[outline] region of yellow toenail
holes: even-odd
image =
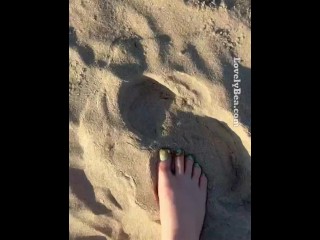
[[[170,157],[170,150],[168,149],[160,149],[159,153],[160,159],[161,161],[165,161],[169,159]]]

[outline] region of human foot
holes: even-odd
[[[162,240],[199,240],[205,214],[205,208],[207,189],[207,179],[204,174],[201,174],[201,169],[198,163],[194,163],[193,157],[189,154],[186,159],[182,150],[177,150],[174,159],[169,149],[161,149],[159,152],[160,158],[158,180],[158,190],[160,210],[161,230],[161,236]],[[171,172],[173,167],[175,173]]]

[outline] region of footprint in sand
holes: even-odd
[[[170,107],[175,98],[175,94],[167,88],[156,81],[146,76],[142,76],[131,83],[123,83],[119,93],[119,106],[122,117],[128,128],[138,136],[143,141],[145,145],[148,145],[161,137],[162,131],[161,127],[166,117],[166,112]]]

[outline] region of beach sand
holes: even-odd
[[[193,153],[209,180],[208,189],[207,210],[201,239],[251,239],[251,46],[250,1],[227,1],[213,5],[206,1],[160,0],[70,0],[69,42],[69,199],[70,239],[83,240],[114,239],[118,240],[137,239],[160,240],[160,225],[158,207],[155,199],[157,150],[164,146],[174,148],[181,147],[188,153]],[[239,97],[239,125],[234,125],[234,84],[235,68],[239,71],[241,93]],[[235,64],[234,58],[242,59]]]

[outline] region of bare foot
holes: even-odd
[[[159,203],[160,207],[161,233],[162,240],[199,240],[200,234],[202,229],[205,213],[205,208],[207,189],[207,178],[202,174],[199,164],[195,163],[191,155],[189,155],[185,158],[182,150],[177,150],[177,151],[173,160],[169,149],[161,149],[159,152],[160,156],[158,186]],[[175,173],[172,172],[172,166],[175,170]]]

